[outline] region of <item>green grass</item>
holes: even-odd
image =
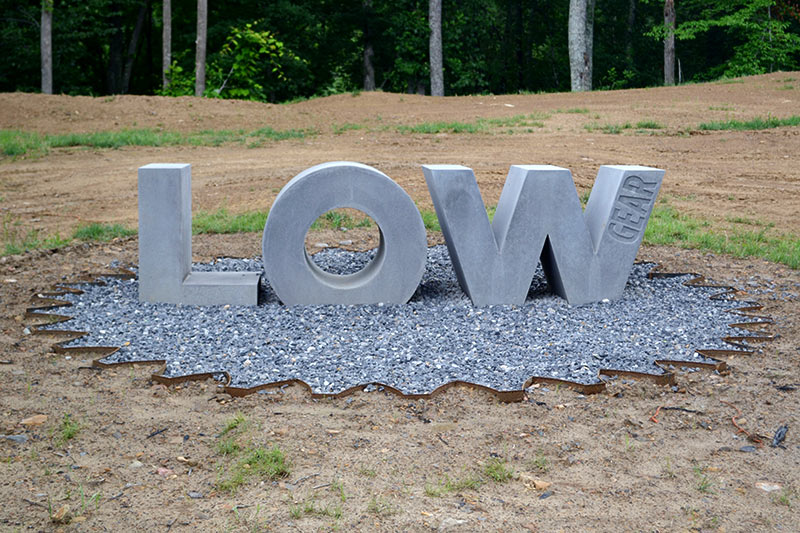
[[[183,145],[194,146],[217,146],[233,143],[245,144],[250,147],[258,147],[269,141],[279,141],[289,139],[301,139],[318,133],[312,129],[300,130],[296,129],[276,130],[267,126],[254,131],[208,130],[187,133],[163,131],[148,129],[125,129],[117,131],[109,131],[85,133],[52,134],[44,135],[38,133],[15,130],[0,130],[0,151],[3,155],[15,157],[30,153],[39,154],[47,153],[50,148],[80,147],[106,149],[114,149],[126,146],[143,146],[154,147]]]
[[[239,486],[245,483],[251,478],[256,478],[264,480],[274,480],[288,476],[291,472],[284,453],[275,446],[270,449],[263,447],[248,448],[243,451],[243,455],[233,467],[230,476],[226,479],[217,483],[217,488],[222,491],[235,493]]]
[[[549,118],[549,114],[536,112],[528,114],[494,118],[480,118],[473,122],[461,122],[457,121],[449,122],[440,121],[423,123],[415,125],[400,125],[395,128],[400,134],[428,134],[451,133],[458,134],[467,133],[471,134],[488,132],[493,129],[506,128],[531,128],[544,126],[542,120]],[[516,131],[511,129],[507,132],[513,133]]]
[[[119,224],[108,225],[108,224],[91,223],[91,224],[82,225],[75,229],[71,238],[86,241],[94,241],[107,242],[115,238],[132,236],[137,234],[136,230],[127,228]]]
[[[701,123],[698,127],[699,130],[710,131],[725,131],[729,130],[736,131],[759,130],[790,126],[800,126],[800,116],[795,115],[785,118],[780,118],[769,116],[766,118],[760,117],[756,117],[750,120],[744,121],[735,120],[717,121],[706,123]]]
[[[543,451],[539,450],[534,458],[529,462],[532,467],[541,472],[546,473],[549,469],[549,463]]]
[[[393,505],[385,499],[374,495],[370,500],[367,507],[367,512],[380,516],[388,516],[396,513],[397,511]]]
[[[664,125],[656,121],[652,120],[645,120],[637,122],[635,127],[639,129],[663,129]]]
[[[20,254],[30,250],[41,249],[54,249],[62,247],[69,243],[70,239],[61,238],[58,234],[51,236],[42,236],[41,231],[36,229],[24,229],[21,222],[18,218],[14,218],[11,214],[5,213],[0,224],[0,238],[2,238],[3,248],[3,255],[9,255]]]
[[[707,494],[714,494],[713,485],[713,481],[704,473],[702,468],[698,466],[693,468],[697,481],[697,483],[695,487],[699,492]]]
[[[424,209],[419,209],[425,228],[429,231],[442,231],[435,211]]]
[[[482,484],[481,480],[473,476],[468,476],[464,478],[454,480],[447,476],[434,484],[426,483],[424,489],[425,494],[430,497],[439,497],[447,494],[464,490],[477,490]]]
[[[495,482],[500,483],[506,482],[510,480],[514,473],[513,469],[508,465],[505,459],[493,457],[484,463],[483,470],[484,474]]]
[[[57,446],[62,446],[72,439],[76,437],[80,430],[80,425],[72,419],[71,414],[64,414],[61,422],[58,428],[55,438],[55,442]]]
[[[644,237],[644,242],[650,244],[676,246],[683,248],[694,248],[741,257],[753,256],[784,264],[794,269],[800,268],[800,238],[790,235],[775,235],[769,234],[772,227],[768,225],[757,229],[748,229],[735,226],[728,229],[713,228],[709,221],[679,213],[671,206],[662,203],[656,205],[650,218]]]
[[[345,132],[350,131],[360,130],[365,128],[365,126],[361,124],[351,123],[346,123],[339,125],[333,125],[332,130],[335,135],[339,135]]]
[[[238,430],[239,431],[246,429],[247,425],[247,421],[242,413],[236,413],[233,418],[232,418],[226,422],[220,434],[221,437]]]
[[[587,131],[592,132],[598,130],[602,132],[608,134],[620,134],[623,130],[632,128],[632,125],[630,123],[618,124],[599,124],[594,122],[585,125],[584,127]]]
[[[575,114],[586,114],[590,113],[590,109],[584,107],[582,108],[577,108],[559,109],[555,111],[556,113]]]
[[[235,214],[229,213],[225,208],[221,208],[214,211],[198,211],[194,216],[192,222],[192,230],[193,234],[206,234],[210,233],[219,234],[241,233],[248,232],[262,232],[268,215],[268,211],[256,211],[239,214]]]
[[[352,210],[342,209],[335,209],[325,213],[321,216],[311,225],[311,229],[367,228],[372,227],[373,223],[371,219],[367,216],[356,218],[351,214]]]

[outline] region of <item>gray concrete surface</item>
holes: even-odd
[[[259,273],[229,273],[225,272],[205,273],[191,273],[191,166],[187,164],[165,164],[157,163],[140,167],[138,172],[139,248],[139,300],[143,302],[203,305],[257,305]]]
[[[308,169],[295,176],[280,192],[274,202],[265,225],[262,242],[265,274],[280,300],[287,305],[402,303],[406,303],[416,290],[425,268],[427,243],[426,233],[419,211],[407,193],[385,174],[367,165],[349,162],[329,162]],[[308,255],[305,248],[305,235],[312,223],[327,211],[344,207],[359,209],[373,219],[380,229],[381,235],[380,245],[373,259],[364,269],[349,275],[331,274],[318,267]]]
[[[639,166],[603,166],[600,170],[584,213],[569,170],[547,165],[516,165],[511,167],[491,225],[486,213],[473,171],[466,167],[454,165],[425,165],[423,170],[459,283],[475,305],[506,304],[522,304],[525,300],[539,258],[551,289],[573,305],[616,299],[621,296],[664,175],[662,170]]]

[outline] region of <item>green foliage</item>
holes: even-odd
[[[291,473],[284,453],[276,446],[269,449],[262,447],[247,448],[243,451],[243,455],[234,466],[229,477],[217,483],[218,490],[235,493],[238,487],[254,477],[265,480],[274,480],[286,477]]]
[[[484,463],[483,470],[485,475],[497,483],[503,483],[510,480],[514,473],[513,469],[508,465],[505,459],[497,457],[492,457]]]
[[[54,249],[62,247],[69,244],[70,240],[61,238],[58,234],[50,236],[42,236],[40,230],[36,229],[24,228],[20,219],[12,216],[9,212],[3,215],[0,230],[0,241],[3,245],[2,255],[9,255],[20,254],[30,250],[41,249]]]
[[[695,1],[688,5],[693,12],[691,18],[685,18],[675,28],[675,36],[678,41],[690,41],[705,35],[717,35],[721,33],[732,40],[732,55],[723,62],[710,68],[704,78],[731,77],[760,74],[777,70],[790,70],[797,67],[800,50],[800,35],[793,29],[790,19],[777,18],[776,0],[718,0],[716,1]],[[648,34],[661,41],[666,34],[666,29],[663,25],[654,27]]]
[[[257,211],[238,214],[229,213],[226,208],[221,208],[214,211],[199,211],[193,216],[192,225],[192,230],[193,234],[226,234],[235,233],[258,232],[263,231],[268,215],[268,211]]]
[[[62,446],[72,439],[76,437],[80,430],[80,426],[77,422],[73,420],[70,414],[64,414],[64,415],[59,425],[55,438],[55,442],[57,446]]]
[[[321,216],[311,225],[311,229],[367,228],[372,227],[373,222],[367,215],[358,219],[354,218],[352,209],[342,208],[344,209],[336,209],[326,212]]]
[[[90,223],[92,224],[82,225],[75,229],[73,233],[73,239],[88,241],[94,241],[107,242],[115,238],[126,237],[136,235],[137,231],[133,229],[126,228],[120,224],[112,224],[112,225],[96,223]]]
[[[11,130],[0,130],[0,148],[5,155],[18,156],[30,153],[42,154],[53,148],[81,147],[107,149],[116,149],[128,146],[150,146],[154,147],[182,145],[199,146],[218,146],[228,143],[247,144],[248,147],[258,147],[269,141],[280,141],[290,139],[298,139],[317,134],[316,130],[277,130],[266,126],[252,132],[223,130],[207,130],[185,133],[139,129],[85,133],[76,133],[43,135],[36,133]]]
[[[645,231],[644,243],[694,248],[741,257],[753,256],[784,264],[794,269],[800,269],[800,238],[792,235],[774,235],[769,233],[771,228],[769,225],[756,230],[743,229],[735,226],[727,230],[712,230],[710,222],[680,213],[673,207],[666,204],[656,204]]]
[[[425,494],[430,497],[440,497],[444,495],[465,490],[476,490],[481,487],[482,482],[477,476],[469,476],[459,479],[452,479],[446,475],[445,478],[441,479],[435,484],[426,483],[424,487]]]
[[[640,121],[636,123],[636,128],[643,129],[662,129],[665,127],[660,123],[653,120],[643,120],[645,121]]]
[[[730,120],[726,121],[715,121],[707,123],[701,123],[697,129],[710,131],[729,130],[758,130],[769,129],[788,126],[800,126],[800,116],[794,115],[786,118],[778,118],[770,116],[766,118],[757,117],[747,121]]]

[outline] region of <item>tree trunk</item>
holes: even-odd
[[[675,35],[676,13],[674,5],[674,0],[665,0],[664,11],[664,22],[667,32],[664,42],[664,83],[667,87],[675,85]]]
[[[134,63],[139,42],[146,15],[149,10],[149,2],[145,2],[141,7],[138,14],[136,23],[132,34],[129,43],[124,67],[121,91],[124,94],[128,93],[130,85],[130,81],[132,73],[133,63]]]
[[[593,26],[595,0],[570,0],[568,30],[568,44],[570,61],[571,87],[572,91],[590,91],[592,87]]]
[[[172,60],[171,55],[172,22],[171,17],[171,0],[163,0],[163,18],[162,41],[162,87],[165,91],[169,85],[168,75]]]
[[[198,0],[197,17],[196,63],[195,96],[202,96],[205,90],[206,74],[206,49],[207,27],[207,0]]]
[[[429,26],[431,31],[429,43],[430,63],[430,72],[431,96],[444,96],[443,68],[442,49],[442,0],[429,0]]]
[[[53,94],[52,57],[52,30],[53,0],[43,0],[41,4],[40,50],[41,54],[41,92],[45,94]]]
[[[625,53],[627,68],[633,72],[635,68],[634,47],[634,28],[636,20],[636,0],[629,0],[627,24]]]
[[[112,2],[109,6],[111,27],[112,27],[109,46],[109,60],[107,72],[107,83],[109,94],[120,94],[122,87],[123,55],[124,38],[123,33],[124,28],[120,5],[116,2]]]
[[[374,51],[372,41],[371,18],[372,20],[372,0],[363,0],[362,5],[364,12],[364,39],[363,62],[363,91],[373,91],[376,89],[374,68],[373,63]]]

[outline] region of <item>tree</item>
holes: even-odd
[[[208,19],[207,6],[207,0],[198,0],[197,15],[197,31],[196,50],[195,79],[195,96],[202,96],[205,90],[206,74],[206,56],[207,34]]]
[[[674,0],[665,0],[664,9],[664,23],[666,34],[664,41],[664,84],[668,86],[675,86],[675,36],[676,14]]]
[[[172,13],[171,0],[163,0],[163,7],[162,50],[162,89],[166,90],[169,84],[168,73],[170,69],[172,61],[171,45],[172,41]]]
[[[592,87],[593,28],[594,24],[594,14],[595,0],[570,0],[569,9],[568,36],[568,43],[572,91],[590,91]]]
[[[53,0],[42,0],[41,5],[40,47],[41,51],[41,92],[45,94],[52,94],[53,92],[52,30]]]
[[[442,53],[442,0],[429,0],[429,17],[430,37],[429,44],[431,96],[444,96],[443,66]]]
[[[376,89],[375,78],[375,72],[373,63],[374,51],[372,41],[372,20],[373,15],[372,0],[363,0],[362,4],[363,12],[363,26],[364,38],[363,61],[363,91],[373,91]]]
[[[145,1],[141,6],[138,13],[136,23],[130,38],[128,46],[127,54],[124,65],[121,90],[123,94],[128,93],[130,86],[130,82],[134,63],[142,30],[146,16],[149,10],[149,1]]]

